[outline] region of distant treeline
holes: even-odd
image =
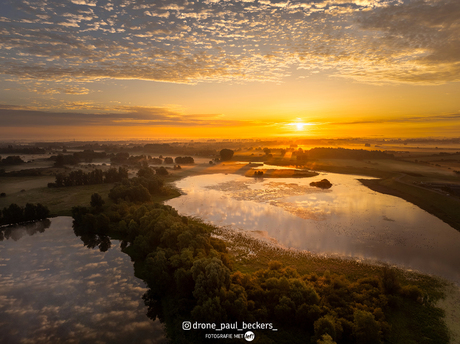
[[[161,156],[157,158],[153,157],[144,155],[134,156],[135,155],[130,156],[128,152],[119,152],[110,158],[112,164],[128,165],[133,166],[141,166],[147,164],[156,164],[158,165],[163,163],[169,164],[173,162],[172,158],[168,157],[164,158]]]
[[[269,324],[265,331],[257,331],[257,340],[262,343],[355,343],[359,344],[388,342],[392,331],[386,319],[393,310],[403,307],[420,307],[423,294],[418,287],[411,285],[401,287],[394,271],[385,267],[381,273],[352,281],[343,275],[330,274],[327,270],[320,276],[315,273],[300,275],[297,271],[278,262],[271,262],[269,266],[254,273],[244,273],[233,268],[225,242],[212,236],[213,227],[180,215],[170,206],[149,203],[135,204],[131,196],[137,193],[140,186],[146,189],[141,178],[137,178],[119,184],[111,192],[119,188],[127,197],[117,196],[118,203],[103,210],[99,207],[76,207],[72,209],[75,232],[83,238],[111,233],[124,240],[125,251],[135,260],[137,274],[147,282],[149,289],[144,297],[149,317],[163,321],[169,339],[174,343],[202,343],[206,331],[182,331],[183,321],[206,323],[238,323],[241,329],[243,321],[247,324]],[[439,343],[448,341],[447,330],[435,333]],[[429,318],[437,327],[441,317],[434,316]],[[420,328],[424,336],[431,336],[428,329]],[[270,332],[270,325],[279,330]]]
[[[7,225],[19,223],[44,219],[50,216],[50,213],[48,208],[39,203],[35,205],[36,204],[27,203],[25,207],[21,207],[14,203],[11,203],[9,207],[5,207],[0,213],[0,225]]]
[[[44,149],[36,147],[14,147],[10,145],[6,147],[0,147],[0,154],[45,154],[46,152]]]
[[[85,173],[81,170],[72,171],[68,175],[61,173],[57,174],[56,177],[55,183],[48,183],[48,187],[67,187],[72,186],[91,185],[98,184],[119,182],[124,179],[128,178],[128,169],[121,167],[117,168],[111,168],[106,171],[102,171],[101,169],[96,169],[90,172]]]
[[[8,173],[4,170],[6,169],[0,169],[0,174],[1,176],[10,177],[14,177],[33,176],[40,176],[42,175],[42,171],[40,169],[36,168],[37,169],[25,169],[17,171],[9,171]]]
[[[48,160],[55,161],[55,167],[61,167],[65,165],[75,165],[81,162],[91,163],[95,159],[101,159],[106,158],[107,154],[104,152],[95,152],[92,150],[85,150],[82,152],[75,152],[72,154],[61,154],[50,157]]]
[[[314,148],[307,151],[296,151],[297,160],[322,159],[356,159],[360,160],[365,159],[393,159],[395,155],[381,151],[377,150],[371,151],[360,149],[331,148]]]
[[[184,144],[180,145],[161,144],[158,143],[154,144],[147,144],[142,147],[137,147],[137,149],[141,149],[151,153],[168,154],[172,154],[176,155],[179,154],[184,155],[188,155],[209,156],[218,155],[218,150],[215,148],[211,148],[209,144],[206,148],[206,146],[202,146],[196,147]]]
[[[110,158],[112,164],[135,166],[139,167],[150,164],[158,165],[163,164],[173,164],[174,160],[178,164],[193,164],[195,160],[191,157],[176,157],[173,161],[173,157],[164,157],[164,158],[160,155],[158,158],[144,155],[134,156],[135,155],[130,156],[128,152],[119,152]]]
[[[0,165],[17,165],[25,163],[20,157],[21,156],[9,156],[3,159],[0,156]]]

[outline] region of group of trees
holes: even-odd
[[[165,194],[168,192],[164,187],[164,182],[160,177],[154,174],[147,174],[141,169],[138,173],[138,177],[122,180],[122,182],[115,185],[109,192],[109,196],[114,202],[119,203],[124,201],[138,203],[147,202],[151,201],[151,196]]]
[[[394,274],[388,268],[381,277],[371,276],[354,281],[347,280],[346,276],[331,274],[327,271],[319,277],[316,273],[301,275],[293,268],[285,267],[280,262],[271,262],[268,268],[252,273],[244,273],[234,270],[224,242],[212,236],[213,227],[180,215],[172,207],[153,203],[136,204],[133,199],[139,188],[148,189],[143,183],[148,178],[138,177],[120,184],[111,191],[110,197],[119,201],[102,213],[97,213],[93,210],[79,207],[73,210],[75,228],[87,228],[83,232],[100,233],[114,233],[123,239],[126,250],[139,265],[138,272],[150,287],[144,298],[150,318],[165,321],[167,334],[175,342],[201,342],[203,333],[199,331],[179,331],[182,321],[215,322],[273,323],[278,331],[259,331],[258,336],[268,343],[282,342],[299,343],[381,343],[390,331],[385,312],[398,303],[392,299],[404,297],[415,302],[421,298],[422,292],[415,286],[401,288]]]
[[[48,208],[39,203],[35,204],[27,203],[25,207],[22,207],[14,203],[13,203],[3,209],[0,213],[0,225],[7,225],[19,223],[44,219],[49,217],[50,213]]]
[[[9,156],[3,159],[0,156],[0,165],[17,165],[25,163],[20,157],[21,156]]]
[[[96,169],[90,172],[85,173],[84,171],[80,170],[73,171],[66,175],[62,173],[57,174],[56,177],[55,183],[49,183],[47,187],[66,187],[71,186],[92,185],[106,183],[110,183],[119,182],[124,179],[128,178],[128,169],[121,167],[117,168],[111,168],[106,171],[102,171],[101,169]]]
[[[169,175],[169,174],[168,170],[164,167],[162,166],[154,168],[149,167],[146,163],[143,167],[138,170],[137,176],[140,177],[145,177],[149,178],[154,176],[156,174],[161,176],[165,176]]]
[[[173,158],[169,157],[161,157],[163,156],[156,157],[141,155],[136,156],[134,155],[130,156],[128,152],[120,152],[113,155],[110,159],[112,164],[127,165],[140,167],[146,164],[152,164],[156,165],[167,164],[173,164]]]
[[[234,154],[234,151],[230,149],[222,149],[220,152],[220,157],[221,161],[224,161],[231,160]]]
[[[148,160],[150,158],[144,155],[134,156],[135,155],[131,156],[128,152],[119,152],[110,157],[111,164],[127,165],[140,166],[143,162]]]
[[[67,155],[60,154],[56,156],[52,156],[48,159],[55,161],[54,167],[62,167],[65,165],[76,165],[82,161],[87,163],[91,163],[95,159],[103,159],[108,155],[104,152],[94,152],[94,150],[87,149],[81,152],[75,152],[72,154],[65,154]]]
[[[74,155],[66,155],[60,154],[56,156],[51,156],[49,159],[56,162],[54,162],[54,167],[62,167],[65,165],[75,165],[79,163],[81,161]]]
[[[13,145],[9,145],[6,147],[0,147],[0,153],[13,154],[44,154],[47,152],[43,149],[38,147],[20,147],[22,146],[16,147],[11,146]]]
[[[194,160],[193,157],[186,156],[184,157],[179,157],[181,156],[177,157],[174,160],[176,164],[194,164]]]

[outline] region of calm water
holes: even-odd
[[[90,249],[84,246],[80,238],[76,237],[72,229],[72,219],[68,217],[52,218],[50,228],[19,227],[11,231],[4,230],[4,236],[0,242],[0,343],[157,343],[163,341],[163,331],[159,323],[151,321],[147,316],[142,296],[146,289],[143,282],[135,277],[132,263],[127,255],[121,252],[118,241],[112,241],[110,248],[105,244],[106,252],[101,252],[98,248]]]
[[[191,177],[178,181],[175,185],[186,194],[167,203],[185,215],[197,216],[216,225],[225,226],[247,231],[263,231],[266,236],[274,239],[284,247],[310,251],[319,254],[328,254],[384,262],[444,277],[460,284],[460,233],[434,216],[399,198],[374,192],[361,184],[357,179],[369,177],[323,173],[316,177],[300,179],[270,179],[258,180],[241,176],[220,174]],[[326,177],[333,185],[331,189],[325,190],[309,186],[309,182],[320,180]]]

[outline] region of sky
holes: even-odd
[[[0,0],[0,139],[116,139],[303,137],[460,137],[460,0],[197,0]]]

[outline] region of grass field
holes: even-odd
[[[2,209],[12,203],[16,203],[20,206],[25,206],[26,203],[40,203],[48,207],[52,215],[61,216],[71,216],[71,208],[74,206],[89,206],[91,195],[94,193],[99,193],[106,201],[109,190],[113,187],[113,184],[101,184],[97,185],[80,186],[57,188],[49,188],[46,186],[40,186],[24,189],[25,191],[18,191],[11,193],[7,193],[7,196],[0,198],[0,208]],[[22,186],[27,183],[25,181]]]
[[[437,217],[454,228],[460,231],[460,199],[442,194],[433,191],[398,181],[398,178],[386,178],[388,179],[374,180],[360,180],[363,184],[373,190],[378,192],[395,196],[405,199],[405,200],[414,204],[424,210]],[[410,181],[412,179],[406,179],[406,181]]]

